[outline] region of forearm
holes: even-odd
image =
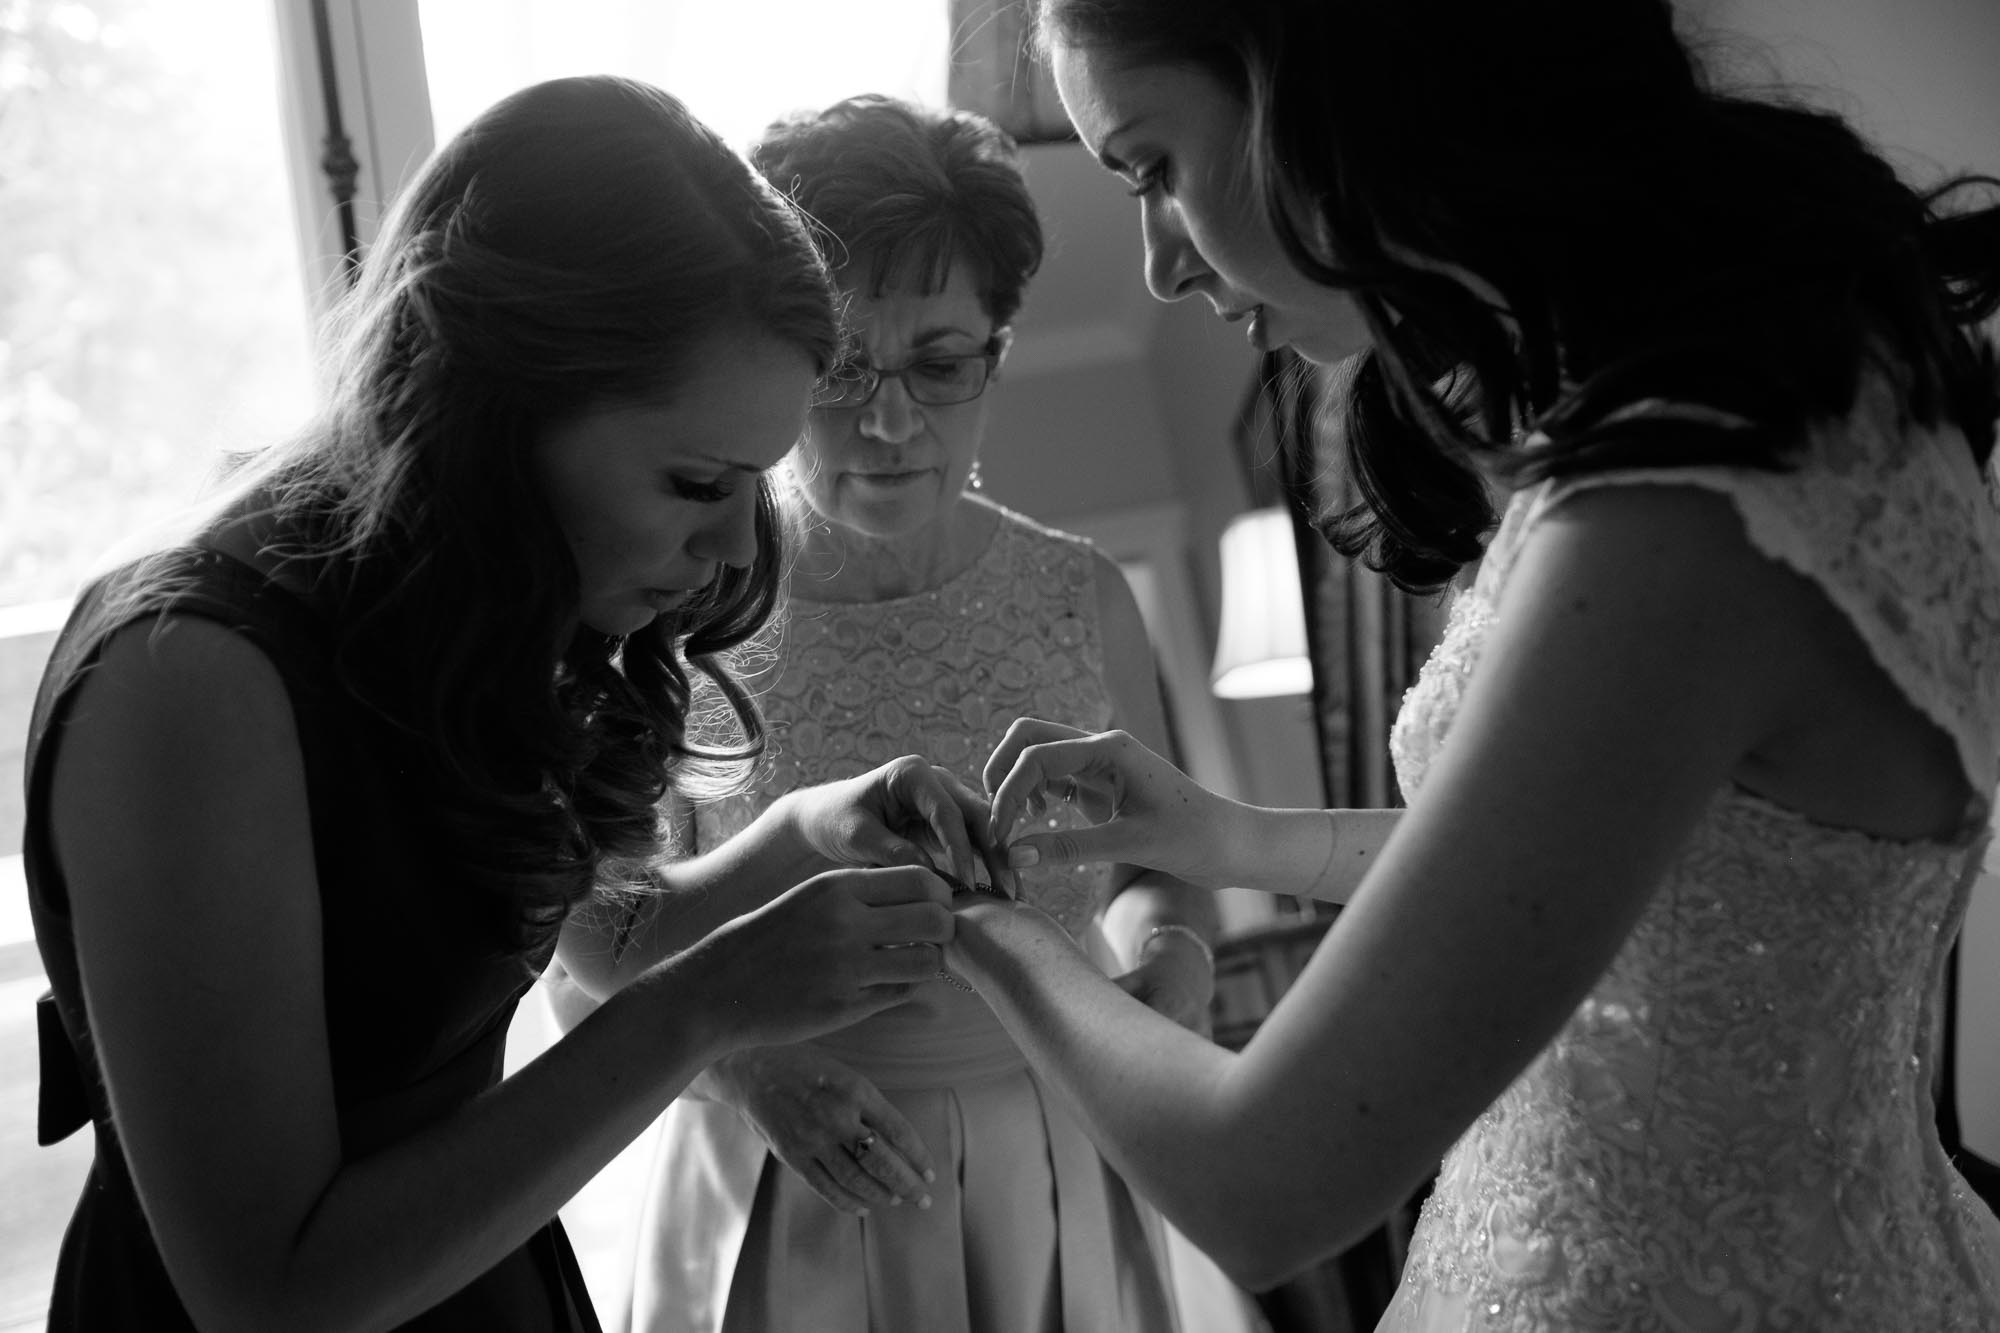
[[[1323,1158],[1337,1153],[1343,1125],[1290,1111],[1256,1086],[1244,1056],[1223,1049],[1145,1008],[1101,976],[1082,952],[1039,913],[995,907],[962,912],[954,963],[973,983],[1036,1069],[1122,1177],[1245,1286],[1266,1287],[1360,1235],[1379,1220],[1381,1188],[1327,1191]]]
[[[470,1104],[416,1135],[341,1165],[297,1231],[276,1282],[245,1326],[299,1329],[378,1327],[404,1322],[463,1287],[524,1242],[657,1116],[694,1074],[730,1046],[723,1031],[703,1019],[700,1002],[669,969],[615,995],[543,1055]]]
[[[684,860],[661,863],[650,870],[651,885],[634,896],[609,896],[573,914],[562,933],[559,957],[573,981],[586,995],[601,999],[738,916],[757,909],[814,874],[830,868],[830,863],[812,852],[789,817],[792,799],[788,794],[765,809],[749,826],[714,849]]]
[[[956,952],[963,970],[1035,1067],[1106,1157],[1135,1188],[1205,1250],[1225,1238],[1226,1223],[1211,1230],[1204,1223],[1227,1213],[1234,1186],[1211,1182],[1208,1168],[1230,1154],[1235,1132],[1226,1103],[1227,1070],[1237,1057],[1132,999],[1106,978],[1065,934],[1030,912],[981,911],[975,923],[962,912]]]
[[[1403,810],[1384,807],[1380,809],[1340,809],[1316,812],[1327,824],[1330,835],[1326,855],[1318,871],[1300,888],[1289,890],[1297,896],[1344,905],[1357,890],[1402,818]]]
[[[1227,870],[1230,884],[1259,891],[1343,903],[1351,897],[1400,820],[1402,812],[1396,809],[1281,809],[1238,805],[1220,833],[1223,851],[1215,860]]]

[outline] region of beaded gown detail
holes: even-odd
[[[1868,386],[1850,420],[1816,432],[1801,467],[1782,472],[1714,467],[1611,473],[1543,484],[1515,495],[1474,584],[1455,601],[1444,638],[1407,696],[1391,740],[1400,781],[1413,796],[1443,745],[1492,625],[1505,613],[1508,569],[1543,517],[1585,488],[1613,485],[1693,485],[1729,498],[1755,548],[1809,579],[1843,615],[1893,684],[1953,741],[1976,798],[1960,833],[1939,840],[1894,841],[1820,823],[1735,785],[1719,790],[1612,965],[1549,1045],[1450,1151],[1423,1211],[1399,1291],[1380,1328],[1407,1333],[1777,1331],[2000,1330],[2000,1225],[1942,1153],[1932,1100],[1941,975],[1982,859],[2000,751],[2000,519],[1992,477],[1981,477],[1961,436],[1904,421],[1886,384]],[[1671,415],[1689,410],[1652,402],[1631,410]]]
[[[1040,1084],[985,1003],[968,991],[933,983],[909,1002],[811,1044],[871,1080],[922,1136],[938,1167],[933,1208],[879,1208],[863,1219],[836,1212],[784,1165],[733,1108],[687,1096],[668,1109],[640,1230],[631,1327],[651,1333],[898,1333],[1156,1332],[1175,1328],[1158,1214],[1139,1203]],[[930,592],[869,603],[818,602],[793,590],[770,667],[751,677],[771,726],[772,748],[751,792],[698,807],[697,845],[711,848],[749,824],[766,805],[792,788],[854,776],[904,754],[923,754],[979,789],[981,765],[1013,719],[1028,714],[1096,730],[1110,723],[1091,545],[1003,509],[995,536],[972,568]],[[1105,867],[1048,868],[1024,874],[1022,890],[1112,968],[1096,919],[1110,895]]]

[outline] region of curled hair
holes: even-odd
[[[1976,328],[2000,304],[2000,209],[1947,207],[1978,180],[1958,179],[1926,195],[1910,188],[1841,118],[1793,103],[1720,91],[1708,82],[1676,30],[1667,0],[1358,0],[1336,5],[1277,0],[1039,0],[1043,44],[1088,48],[1124,65],[1188,64],[1209,72],[1244,104],[1249,176],[1293,264],[1311,280],[1352,293],[1374,342],[1346,395],[1340,436],[1362,504],[1325,518],[1331,541],[1411,589],[1435,588],[1480,551],[1495,514],[1480,476],[1489,470],[1513,481],[1640,464],[1786,466],[1812,423],[1844,416],[1871,365],[1889,370],[1916,421],[1957,425],[1982,464],[1991,452],[1999,402],[1992,348]],[[1655,396],[1714,407],[1716,426],[1650,430],[1617,410]],[[1538,431],[1532,452],[1514,442]]]
[[[752,164],[828,233],[833,267],[866,261],[868,294],[879,296],[891,279],[912,276],[925,295],[941,291],[955,262],[968,262],[979,285],[982,306],[997,328],[1010,325],[1043,255],[1044,239],[1038,216],[1018,166],[1018,150],[1010,135],[970,111],[930,109],[881,95],[862,95],[775,122],[751,151]]]
[[[578,573],[533,461],[549,429],[597,407],[667,405],[718,350],[746,338],[774,337],[830,370],[839,338],[828,275],[797,214],[671,95],[633,80],[594,76],[541,83],[500,101],[439,150],[397,199],[336,320],[329,407],[307,435],[252,467],[252,480],[273,496],[273,549],[306,578],[335,625],[342,682],[383,719],[430,785],[450,852],[517,942],[558,922],[608,867],[644,863],[659,847],[658,801],[688,762],[741,760],[761,747],[761,720],[722,659],[770,616],[779,585],[780,533],[772,495],[760,485],[753,564],[723,569],[684,608],[620,639],[578,627]],[[712,676],[739,716],[743,743],[718,752],[691,743],[686,734],[691,668]]]

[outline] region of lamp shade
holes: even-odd
[[[1250,511],[1231,520],[1219,541],[1223,587],[1221,624],[1211,682],[1216,696],[1239,699],[1310,693],[1314,675],[1308,651],[1301,585],[1292,519],[1283,507]]]

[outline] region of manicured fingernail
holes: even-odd
[[[1007,850],[1007,864],[1012,868],[1026,868],[1038,865],[1040,860],[1039,849],[1030,845],[1016,845]]]
[[[928,1195],[923,1195],[918,1202],[919,1209],[929,1209],[932,1205],[932,1198]]]
[[[923,1178],[926,1183],[933,1183],[936,1178],[935,1171],[928,1169],[923,1172]]]
[[[897,1196],[891,1199],[891,1206],[900,1206],[904,1200],[901,1196]]]

